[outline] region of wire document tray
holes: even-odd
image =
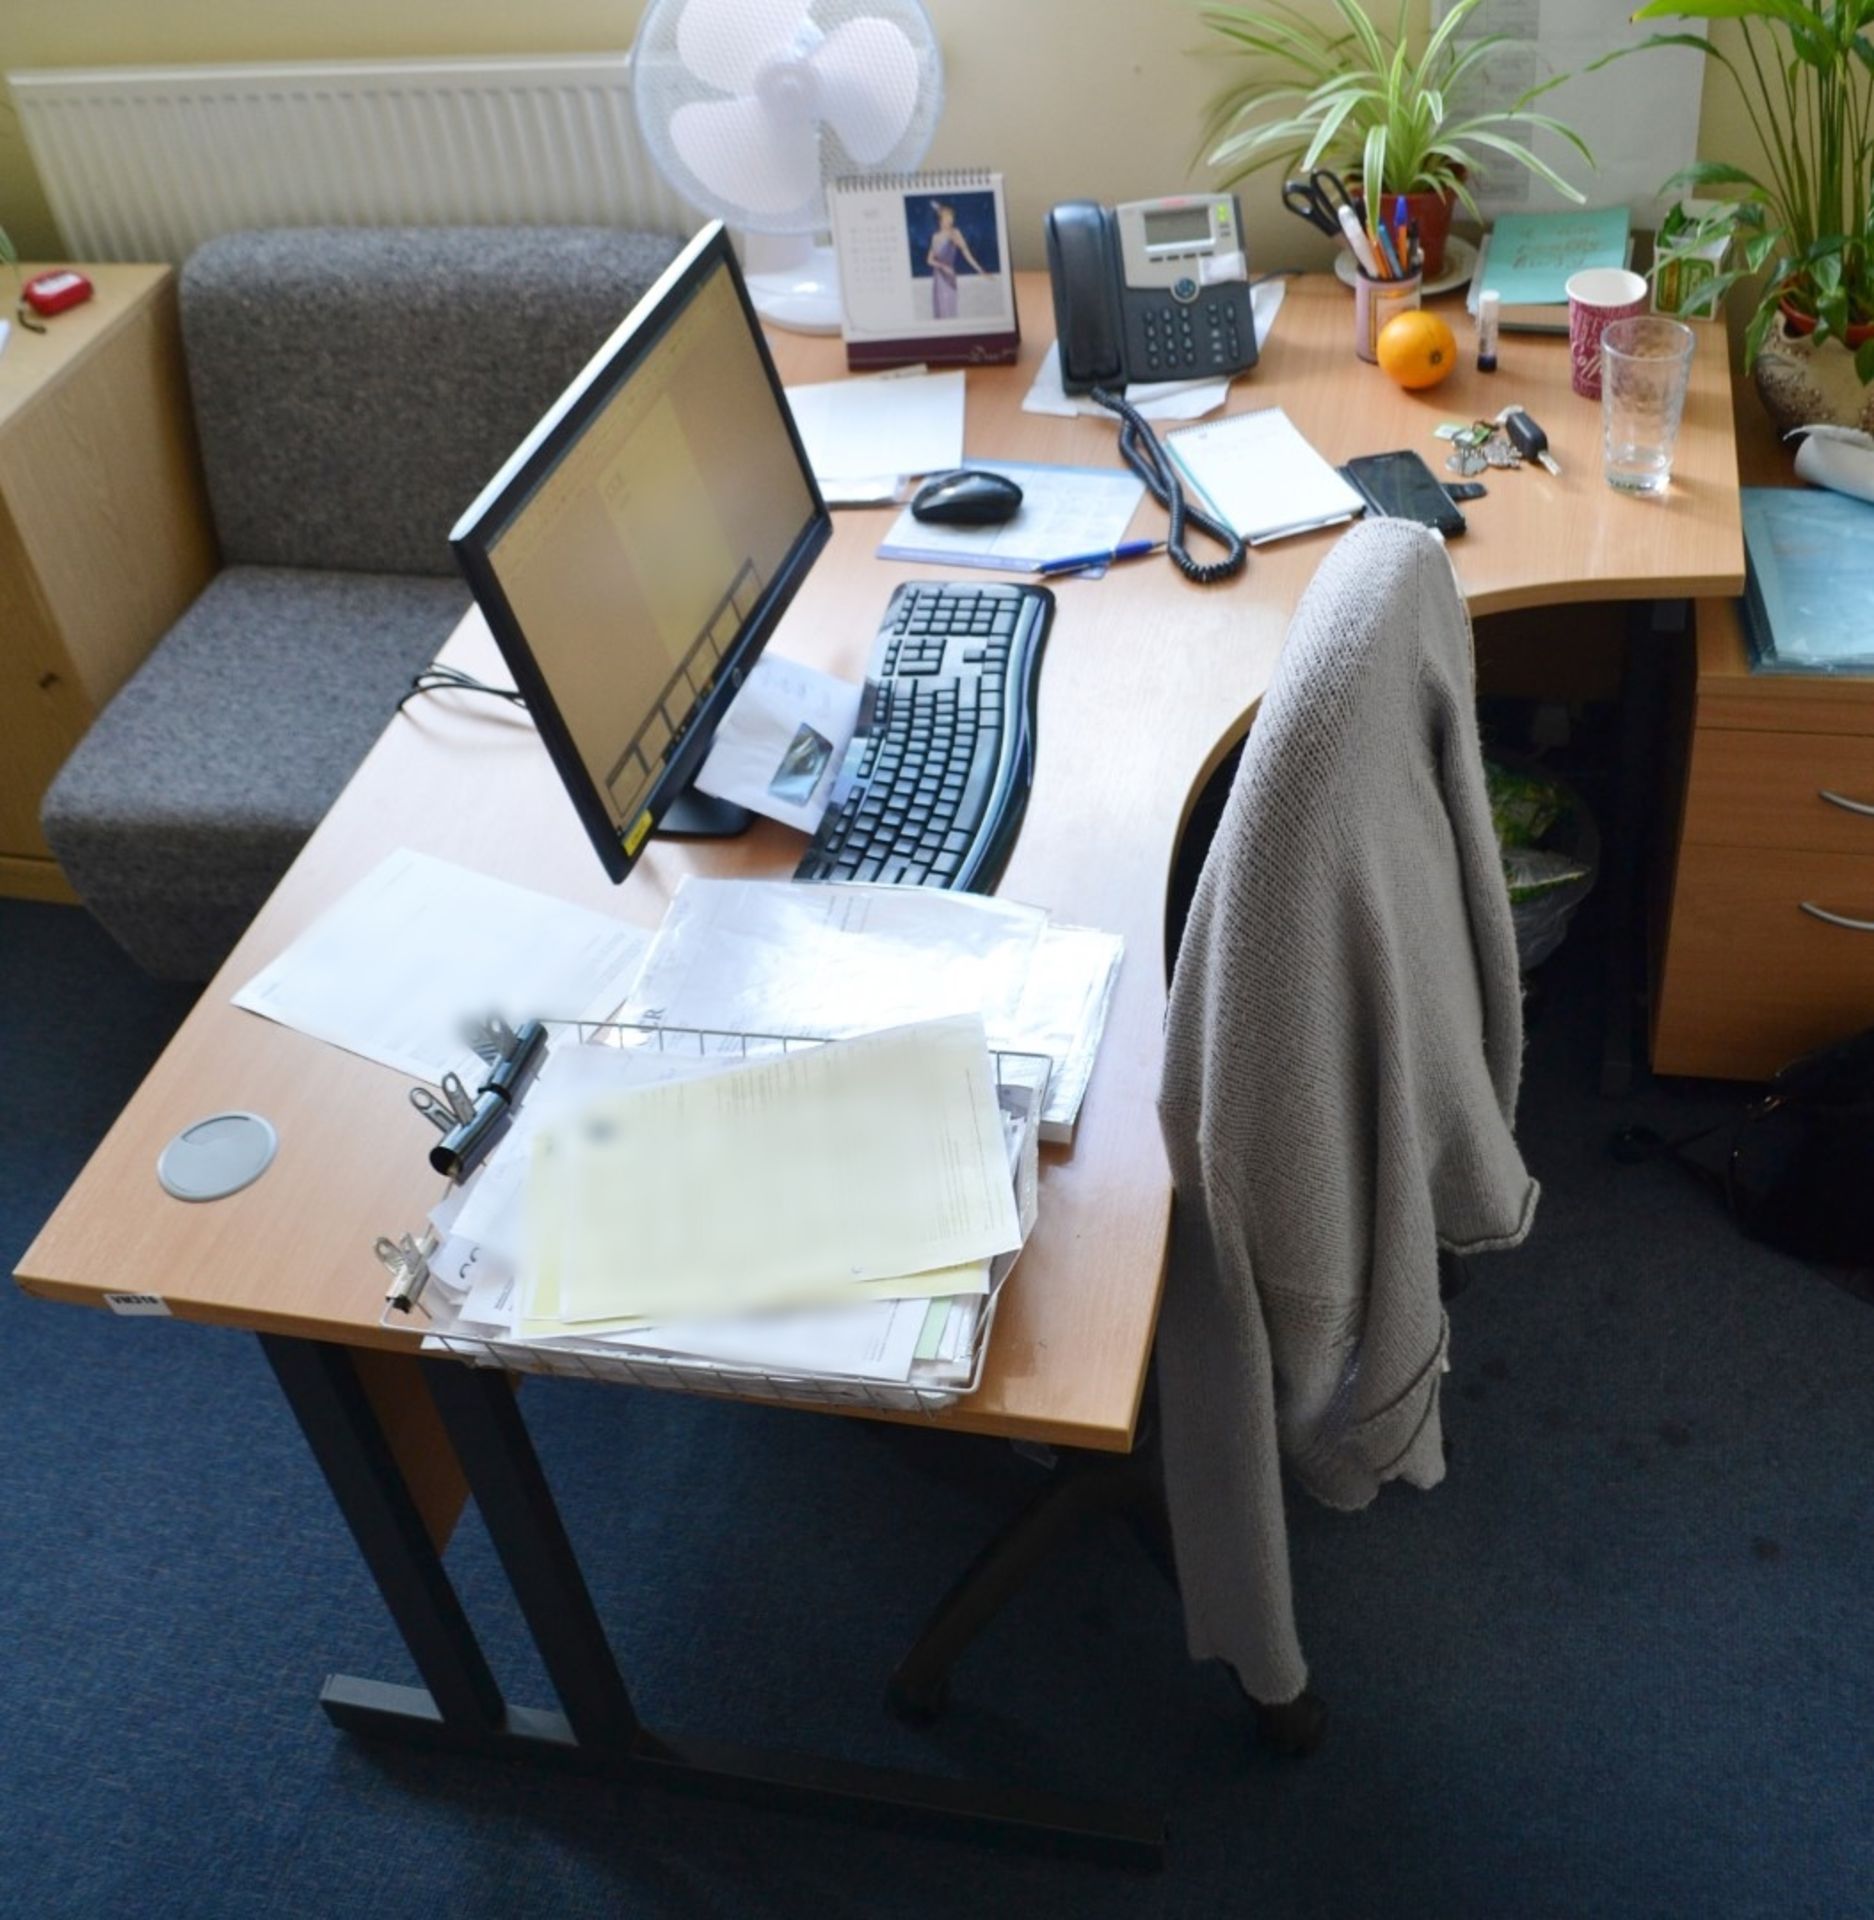
[[[391,1280],[380,1322],[389,1329],[423,1332],[423,1350],[510,1372],[586,1378],[667,1390],[844,1410],[939,1413],[978,1389],[1000,1295],[1020,1249],[996,1258],[967,1349],[951,1363],[940,1383],[914,1377],[905,1384],[840,1374],[776,1369],[624,1347],[595,1338],[497,1338],[457,1330],[466,1294],[433,1265],[443,1239],[428,1221],[419,1233],[378,1241],[375,1249]],[[549,1045],[603,1046],[751,1059],[825,1045],[822,1039],[631,1023],[545,1020]],[[1037,1189],[1037,1146],[1052,1064],[1047,1055],[999,1050],[993,1053],[999,1099],[1016,1140],[1014,1175],[1023,1240],[1033,1228]],[[414,1089],[413,1101],[442,1127],[452,1110],[461,1118],[459,1086],[439,1097],[426,1088]],[[464,1181],[445,1180],[444,1198],[475,1177],[472,1169]],[[504,1029],[489,1029],[492,1043],[515,1038]],[[526,1098],[524,1086],[514,1096],[514,1112]]]

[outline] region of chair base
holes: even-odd
[[[944,1596],[891,1676],[884,1699],[888,1712],[905,1724],[926,1728],[946,1709],[950,1671],[957,1658],[1045,1561],[1095,1515],[1113,1515],[1125,1520],[1175,1595],[1177,1581],[1168,1516],[1163,1499],[1157,1434],[1148,1412],[1136,1448],[1126,1456],[1062,1449],[1052,1479],[987,1543]],[[1305,1691],[1290,1703],[1253,1703],[1259,1741],[1272,1752],[1300,1758],[1317,1750],[1326,1735],[1326,1704],[1315,1694]]]

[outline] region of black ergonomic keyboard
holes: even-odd
[[[896,588],[874,643],[859,718],[818,833],[794,877],[813,881],[877,881],[975,891],[991,890],[1013,845],[1033,776],[1037,674],[1055,599],[1047,589],[995,583],[913,582]]]

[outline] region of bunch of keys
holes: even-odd
[[[1446,462],[1448,469],[1466,478],[1488,467],[1502,469],[1520,467],[1526,458],[1534,460],[1553,476],[1560,477],[1561,469],[1550,451],[1547,432],[1522,407],[1506,407],[1492,420],[1480,420],[1449,433],[1453,449]]]

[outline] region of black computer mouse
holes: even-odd
[[[991,525],[1006,522],[1019,510],[1024,496],[1021,486],[1001,475],[987,471],[963,469],[935,477],[924,483],[912,500],[911,509],[916,520],[940,524]]]

